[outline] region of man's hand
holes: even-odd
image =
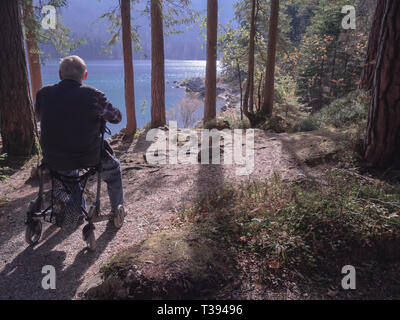
[[[121,112],[110,103],[105,96],[105,94],[99,90],[96,91],[96,92],[94,105],[99,116],[100,117],[104,119],[104,120],[113,124],[117,124],[121,122],[122,118],[122,116]]]

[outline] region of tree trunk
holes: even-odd
[[[264,99],[263,103],[262,110],[266,115],[272,115],[274,96],[275,67],[276,49],[278,31],[279,11],[279,0],[271,0],[271,12],[269,28],[268,54],[267,61],[264,92]]]
[[[384,15],[385,0],[378,0],[376,9],[369,37],[368,43],[367,56],[365,66],[362,74],[361,81],[361,87],[368,91],[372,90],[373,84],[373,79],[375,70],[378,46],[383,15]]]
[[[126,108],[127,120],[126,135],[134,135],[137,129],[135,110],[134,78],[133,61],[132,47],[131,26],[131,13],[130,0],[121,0],[121,6],[122,32],[123,51],[124,61],[124,71],[125,93],[125,102]]]
[[[165,87],[164,52],[163,14],[162,13],[162,0],[151,0],[151,13],[152,47],[152,82],[151,93],[152,97],[151,106],[151,121],[152,129],[166,125],[165,106]]]
[[[248,68],[248,76],[245,93],[243,109],[244,113],[249,119],[251,121],[249,113],[253,113],[254,109],[253,105],[254,87],[254,62],[255,32],[256,34],[255,25],[255,16],[256,0],[251,0],[251,11],[250,32],[249,45]],[[250,102],[248,101],[250,97]]]
[[[206,82],[205,84],[206,88],[205,99],[204,122],[212,121],[212,120],[216,119],[216,94],[217,52],[217,45],[218,23],[218,0],[207,0],[207,54],[206,77]]]
[[[238,74],[240,94],[240,110],[241,120],[243,120],[243,97],[242,82],[241,71],[239,61],[240,60],[236,59],[236,62]]]
[[[3,151],[9,155],[14,156],[30,156],[37,151],[33,111],[28,79],[23,40],[22,26],[21,23],[22,18],[18,1],[12,0],[2,0],[0,3],[0,19],[1,23],[0,34],[0,61],[2,61],[2,65],[0,69],[0,128],[2,140]]]
[[[366,138],[365,141],[365,160],[374,167],[379,168],[387,168],[393,166],[400,167],[400,89],[399,91],[400,77],[400,1],[396,0],[385,0],[378,3],[385,8],[377,7],[377,13],[382,12],[381,25],[380,31],[376,28],[371,31],[380,33],[377,35],[371,35],[370,39],[377,39],[376,63],[376,67],[374,71],[372,89],[372,101],[369,113]]]
[[[35,104],[36,100],[36,96],[37,92],[41,89],[43,85],[39,51],[38,43],[33,30],[32,31],[32,26],[34,22],[34,16],[32,0],[29,0],[24,2],[23,12],[26,40],[29,70],[33,101]]]
[[[259,111],[261,108],[261,99],[262,101],[261,93],[261,89],[263,81],[263,75],[261,75],[258,86],[258,91],[257,95],[258,99],[257,111]]]

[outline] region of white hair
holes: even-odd
[[[61,60],[59,69],[63,80],[66,79],[74,80],[80,82],[82,82],[83,79],[87,70],[86,64],[85,64],[84,60],[79,57],[80,56],[69,56],[62,59]]]

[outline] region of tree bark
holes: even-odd
[[[0,30],[0,61],[2,61],[2,65],[0,69],[0,129],[1,133],[3,150],[2,151],[12,156],[29,156],[37,152],[33,110],[29,87],[21,21],[22,19],[18,0],[2,0],[0,3],[0,19],[1,23]]]
[[[400,89],[399,91],[400,77],[400,1],[396,0],[386,0],[379,3],[383,8],[377,7],[377,13],[382,12],[381,22],[382,20],[380,31],[377,27],[371,32],[379,32],[379,35],[371,35],[371,39],[377,39],[376,63],[376,68],[374,69],[372,89],[372,101],[369,113],[365,143],[365,160],[374,167],[383,169],[393,166],[400,167]]]
[[[239,61],[240,60],[236,59],[236,62],[238,74],[239,83],[240,95],[240,110],[241,120],[243,120],[243,97],[242,82],[241,71]]]
[[[126,135],[134,135],[137,129],[136,117],[135,110],[135,103],[134,80],[133,57],[132,48],[131,25],[131,13],[130,0],[121,0],[121,4],[122,34],[123,49],[124,65],[124,73],[125,95],[125,100],[127,119]]]
[[[151,12],[152,46],[152,85],[151,90],[152,94],[151,107],[151,121],[152,129],[166,125],[165,106],[165,82],[164,49],[163,17],[162,10],[162,0],[151,0]]]
[[[380,32],[382,24],[382,20],[384,13],[385,4],[385,0],[378,0],[373,21],[369,38],[368,42],[367,55],[365,66],[362,74],[361,81],[361,87],[369,92],[373,86],[373,79],[375,70],[377,54]]]
[[[256,32],[255,27],[255,16],[256,0],[251,0],[251,11],[250,32],[249,45],[248,68],[248,77],[246,85],[246,89],[244,98],[244,102],[243,109],[244,113],[251,121],[249,113],[253,113],[254,109],[253,105],[254,87],[254,69],[255,35]],[[248,101],[250,97],[250,102]]]
[[[28,0],[24,2],[23,12],[26,40],[29,70],[33,102],[36,103],[36,96],[37,92],[41,89],[43,85],[39,51],[37,40],[33,31],[30,26],[32,26],[34,21],[34,14],[32,0]]]
[[[206,87],[205,100],[204,121],[205,123],[216,119],[216,91],[217,57],[217,45],[218,23],[218,0],[207,0],[207,54],[206,77],[205,85]]]
[[[263,81],[263,76],[261,73],[261,77],[259,81],[258,87],[258,91],[257,95],[258,101],[257,110],[258,112],[261,108],[261,100],[262,102],[261,91],[263,89],[261,89]]]
[[[271,0],[271,12],[269,28],[268,54],[267,61],[265,81],[264,92],[264,99],[263,103],[262,110],[268,116],[272,115],[274,96],[275,67],[276,51],[277,38],[278,32],[279,10],[279,0]]]

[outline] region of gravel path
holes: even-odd
[[[299,166],[298,154],[290,148],[297,141],[291,135],[267,133],[256,131],[255,148],[255,171],[249,176],[237,177],[234,165],[146,165],[143,156],[149,145],[144,136],[130,145],[120,142],[113,146],[119,152],[123,170],[127,216],[121,229],[117,230],[109,223],[107,216],[102,216],[96,224],[97,251],[93,252],[87,251],[81,237],[81,227],[71,234],[45,223],[40,243],[34,247],[29,247],[25,242],[25,229],[24,220],[28,203],[37,194],[37,183],[29,183],[30,167],[20,170],[0,184],[0,195],[3,200],[0,206],[0,299],[79,299],[82,291],[92,283],[98,281],[97,276],[100,267],[118,250],[139,242],[151,234],[163,229],[182,202],[196,199],[201,192],[220,185],[226,182],[241,181],[253,179],[267,180],[278,170],[283,178],[310,174],[307,169]],[[56,290],[42,290],[41,281],[44,276],[41,272],[44,265],[53,265],[56,270]],[[108,213],[109,208],[107,196],[103,185],[102,214]]]

